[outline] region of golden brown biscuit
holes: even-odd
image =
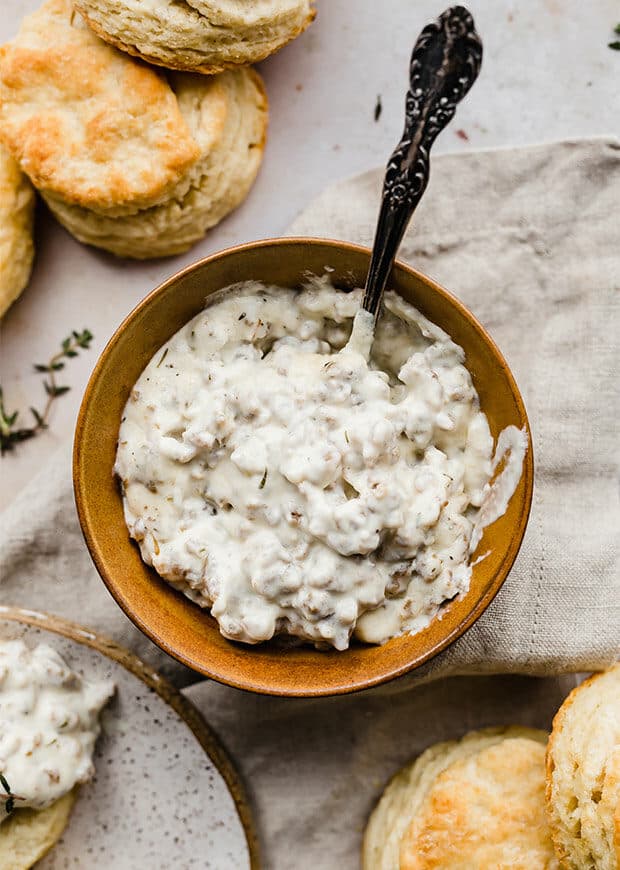
[[[28,180],[6,149],[0,146],[0,318],[27,285],[30,276],[34,254],[33,235],[33,223],[35,200],[34,192]]]
[[[28,870],[48,852],[57,842],[68,824],[71,812],[76,799],[77,790],[75,789],[44,810],[35,810],[26,808],[16,810],[9,819],[0,825],[0,870]]]
[[[392,780],[371,817],[364,840],[364,870],[427,870],[431,868],[513,868],[517,870],[550,870],[557,867],[544,810],[544,732],[521,728],[499,728],[473,732],[461,740],[433,746]]]
[[[0,49],[0,137],[37,188],[64,201],[111,214],[121,214],[162,201],[201,155],[197,144],[190,134],[175,97],[164,76],[110,47],[92,33],[72,9],[70,0],[47,0],[38,12],[24,18],[17,38]]]
[[[400,870],[430,870],[434,868],[496,868],[500,870],[541,870],[557,866],[544,809],[544,743],[520,737],[507,739],[483,750],[472,757],[455,762],[438,776],[426,795],[420,811],[413,820],[402,841],[400,855]]]
[[[0,50],[0,133],[59,221],[80,240],[123,256],[142,258],[171,255],[186,250],[246,197],[262,161],[267,121],[267,101],[261,78],[248,67],[209,77],[179,73],[165,76],[124,55],[97,38],[70,9],[69,0],[48,0],[39,11],[25,20],[17,40]]]
[[[211,74],[262,60],[298,36],[313,20],[315,13],[312,0],[256,0],[252,3],[235,0],[153,0],[146,6],[142,0],[74,0],[74,5],[97,34],[117,48],[148,61],[169,68]]]
[[[45,193],[46,202],[60,222],[80,241],[100,247],[120,256],[144,258],[177,254],[187,249],[246,198],[261,164],[267,125],[267,101],[261,78],[252,68],[246,68],[210,77],[182,73],[171,74],[170,80],[177,97],[180,110],[200,149],[200,158],[175,187],[168,199],[153,207],[122,216],[112,217],[66,203]]]
[[[605,672],[594,676],[572,691],[555,716],[547,753],[547,806],[554,843],[563,868],[574,870],[617,870],[620,866],[620,664]]]

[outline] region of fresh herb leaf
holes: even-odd
[[[31,407],[30,410],[35,419],[37,425],[41,428],[47,428],[47,425],[40,413],[33,407]]]
[[[374,111],[374,122],[378,122],[382,113],[382,104],[381,95],[377,95]]]
[[[619,40],[608,43],[608,47],[613,50],[620,51],[620,40]]]
[[[265,468],[264,473],[260,482],[259,486],[259,490],[262,490],[265,486],[267,478],[268,472],[267,468]]]
[[[3,410],[3,423],[8,427],[12,427],[17,419],[18,415],[17,411],[10,415],[6,415]],[[1,400],[1,394],[0,397]]]
[[[70,387],[66,386],[59,386],[54,383],[50,381],[44,381],[44,387],[46,392],[50,397],[54,398],[63,395],[69,391]]]
[[[41,431],[48,428],[48,419],[52,404],[54,400],[69,391],[69,386],[56,384],[55,372],[62,370],[66,366],[62,359],[70,359],[76,357],[79,353],[78,349],[88,349],[93,338],[92,333],[86,329],[81,332],[74,331],[61,342],[61,350],[52,356],[47,364],[35,364],[34,369],[37,373],[49,375],[42,383],[48,398],[42,411],[29,407],[35,421],[35,426],[15,428],[20,413],[16,411],[9,413],[5,407],[2,389],[0,386],[0,455],[13,450],[17,444],[33,437]],[[4,784],[0,778],[0,783]]]
[[[78,346],[84,349],[88,349],[91,342],[93,338],[93,334],[89,330],[85,329],[80,333],[73,331],[72,336]]]
[[[6,814],[9,815],[13,812],[16,800],[21,801],[26,799],[12,792],[7,780],[1,772],[0,774],[0,783],[5,792],[6,796],[4,800],[4,805]]]

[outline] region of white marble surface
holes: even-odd
[[[329,183],[384,162],[401,133],[407,66],[411,47],[421,27],[447,5],[433,0],[317,0],[319,16],[307,34],[261,65],[271,104],[270,136],[260,177],[247,202],[190,252],[173,259],[143,263],[120,261],[74,242],[41,208],[37,228],[37,259],[31,285],[5,317],[0,329],[0,378],[9,410],[42,404],[44,397],[39,377],[32,375],[32,362],[45,361],[69,331],[88,327],[96,336],[91,350],[71,362],[64,379],[73,389],[55,404],[49,431],[2,458],[0,466],[0,508],[8,505],[13,495],[43,464],[60,443],[70,439],[83,388],[100,350],[127,312],[155,285],[182,266],[210,252],[251,239],[280,235],[300,210]],[[617,0],[469,0],[486,50],[480,79],[435,147],[438,153],[619,132],[620,102],[619,93],[620,53],[608,49],[613,27],[620,17]],[[14,35],[21,15],[39,6],[37,0],[1,0],[0,41]],[[383,107],[380,119],[374,122],[374,107],[380,93]]]

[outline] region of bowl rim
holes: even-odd
[[[475,604],[449,633],[431,645],[414,660],[393,666],[385,673],[324,687],[302,688],[273,687],[201,666],[168,643],[167,639],[151,627],[141,615],[127,606],[111,575],[101,554],[96,535],[88,520],[82,453],[83,434],[92,404],[91,399],[94,388],[107,364],[108,357],[131,322],[157,297],[184,277],[218,260],[252,249],[304,244],[333,247],[369,256],[371,251],[369,247],[351,242],[321,237],[289,236],[254,240],[218,250],[183,267],[161,282],[135,305],[121,322],[107,342],[93,369],[84,392],[75,426],[72,459],[74,497],[80,526],[88,551],[97,571],[116,603],[135,626],[163,651],[193,671],[230,687],[268,696],[291,697],[324,697],[355,693],[387,683],[423,666],[457,640],[479,619],[501,589],[511,570],[524,540],[532,505],[534,482],[534,463],[532,431],[523,399],[513,374],[497,344],[471,311],[453,294],[433,279],[402,260],[396,260],[392,267],[409,273],[448,301],[479,334],[492,351],[506,378],[524,426],[527,442],[522,474],[525,485],[523,508],[503,559],[498,566],[493,580]],[[337,655],[346,655],[346,650]]]

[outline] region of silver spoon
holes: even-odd
[[[387,163],[380,209],[362,307],[377,318],[386,284],[405,230],[427,186],[430,171],[429,152],[437,136],[454,116],[457,104],[467,93],[478,76],[482,58],[482,43],[475,29],[473,18],[464,6],[454,6],[446,10],[437,20],[423,29],[413,50],[410,65],[410,85],[406,97],[406,115],[403,136]]]

